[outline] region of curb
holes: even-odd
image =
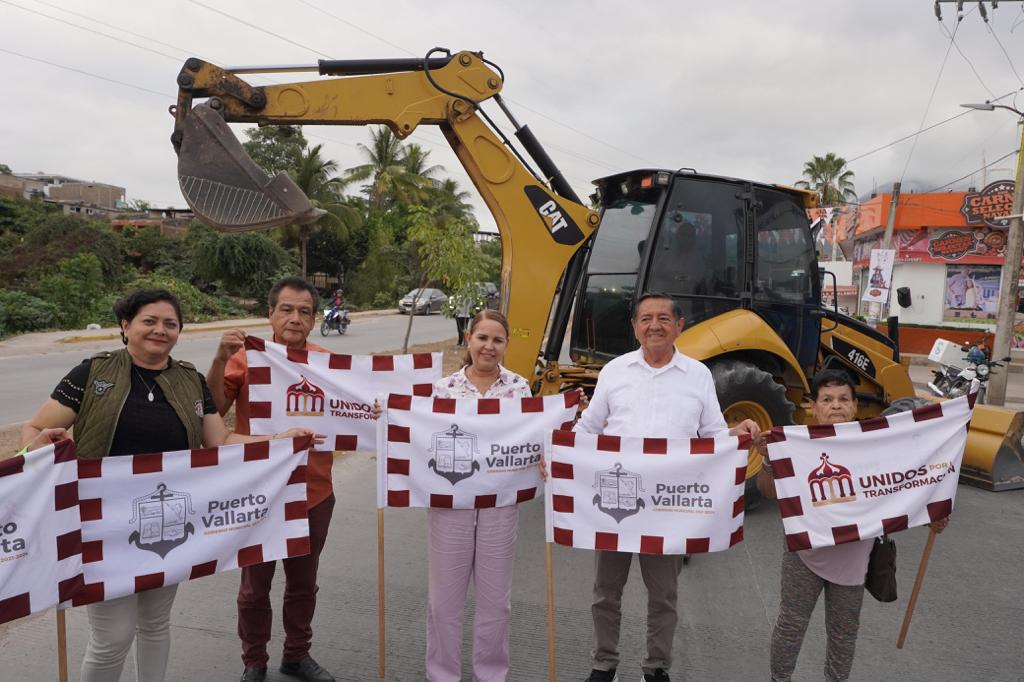
[[[215,331],[221,331],[233,329],[268,326],[269,322],[264,320],[233,324],[224,324],[218,325],[214,323],[209,326],[197,327],[193,326],[182,329],[182,334]],[[77,335],[61,338],[56,343],[74,343],[98,341],[113,340],[120,338],[119,333],[107,333],[109,334],[86,335]],[[385,309],[356,312],[350,314],[350,319],[357,319],[365,317],[375,317],[398,314],[398,309]]]

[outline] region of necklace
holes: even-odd
[[[133,369],[140,380],[148,390],[147,398],[149,402],[154,402],[154,397],[153,390],[156,386],[150,386],[145,380],[137,368],[133,364]]]

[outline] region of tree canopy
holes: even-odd
[[[846,168],[846,160],[829,151],[825,156],[815,156],[803,165],[803,179],[796,182],[796,186],[811,189],[818,194],[819,201],[822,206],[835,206],[855,202],[857,198],[853,183],[854,173]]]

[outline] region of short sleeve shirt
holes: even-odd
[[[250,424],[249,394],[247,379],[247,356],[244,348],[236,352],[227,362],[224,377],[224,388],[227,399],[235,403],[235,429],[237,433],[251,435]],[[323,501],[332,494],[331,468],[333,463],[333,453],[329,451],[311,451],[308,458],[307,479],[307,503],[310,508]],[[326,349],[311,343],[306,343],[306,350],[321,352],[328,352]]]
[[[532,392],[525,378],[499,365],[499,373],[497,378],[483,395],[466,375],[465,367],[454,373],[435,382],[433,392],[434,397],[451,398],[503,398],[530,397]]]
[[[114,456],[189,449],[187,432],[156,380],[162,370],[153,370],[132,365],[130,390],[117,422],[109,454]],[[75,367],[60,381],[51,394],[51,398],[78,413],[86,390],[92,359],[87,359]],[[204,377],[200,374],[204,415],[218,413]],[[153,402],[147,398],[151,390],[153,395]]]

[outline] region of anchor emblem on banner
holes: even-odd
[[[450,428],[432,435],[430,451],[434,456],[429,460],[428,465],[434,472],[450,481],[453,485],[466,478],[471,476],[481,468],[474,456],[478,453],[477,436],[462,430],[454,423]]]
[[[615,519],[618,524],[625,518],[637,514],[645,505],[644,500],[639,497],[639,492],[644,490],[641,477],[637,474],[623,469],[621,463],[616,462],[613,468],[596,474],[594,487],[598,489],[598,493],[593,497],[593,503],[603,512]]]
[[[164,558],[174,548],[184,543],[195,530],[193,524],[187,521],[187,515],[196,513],[192,508],[190,494],[168,490],[165,484],[160,483],[154,492],[135,499],[133,503],[133,515],[130,521],[133,525],[137,523],[137,528],[129,537],[129,543],[134,544],[140,549],[153,552]]]

